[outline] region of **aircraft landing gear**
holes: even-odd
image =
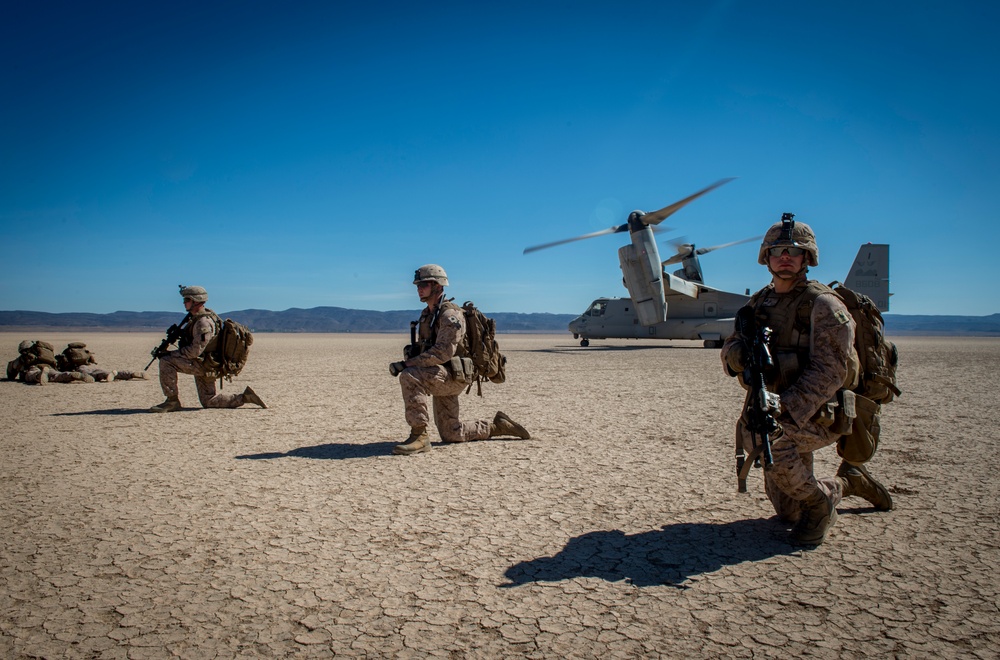
[[[583,347],[588,347],[590,343],[588,339],[585,338],[580,341],[580,346]]]

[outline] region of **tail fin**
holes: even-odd
[[[887,312],[889,308],[889,297],[893,294],[889,293],[889,244],[867,244],[861,246],[853,264],[844,282],[845,286],[856,292],[867,295],[875,304],[881,312]]]

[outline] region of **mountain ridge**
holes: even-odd
[[[407,333],[411,322],[419,317],[420,309],[383,311],[362,310],[339,307],[316,307],[312,308],[291,308],[280,311],[255,309],[237,310],[220,313],[223,318],[229,317],[250,327],[254,332],[309,333]],[[0,312],[0,332],[24,329],[60,329],[118,331],[161,331],[184,318],[182,313],[158,311],[118,311],[104,314],[80,312],[56,313],[15,310]],[[888,335],[925,335],[1000,336],[1000,312],[985,316],[884,314]],[[567,325],[577,314],[493,312],[483,312],[495,319],[499,333],[520,333],[547,334],[568,333]]]

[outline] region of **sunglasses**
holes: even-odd
[[[783,253],[787,253],[791,257],[796,257],[801,255],[806,251],[802,248],[783,246],[775,247],[769,248],[768,252],[771,257],[780,257]]]

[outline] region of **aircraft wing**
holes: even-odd
[[[690,282],[672,274],[663,272],[663,282],[665,293],[677,293],[692,298],[697,298],[700,285]]]

